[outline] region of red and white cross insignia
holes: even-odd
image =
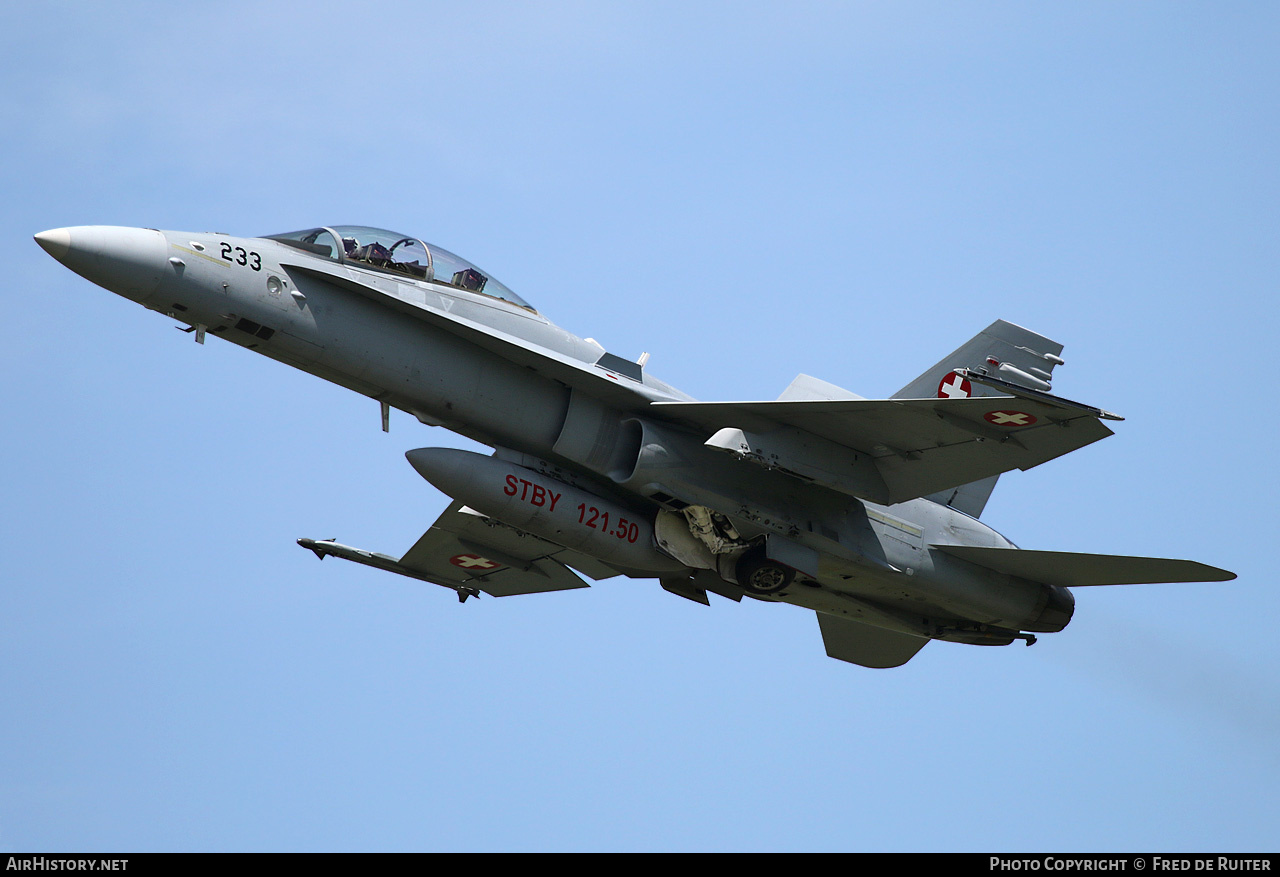
[[[1037,422],[1037,418],[1024,412],[1006,410],[988,412],[984,415],[985,419],[994,425],[1009,427],[1018,427],[1029,426]]]
[[[488,570],[498,568],[501,564],[483,557],[472,554],[462,554],[451,557],[448,561],[453,565],[461,567],[465,569],[477,569]]]
[[[969,398],[972,393],[970,381],[953,372],[943,378],[938,387],[937,396],[941,398]]]

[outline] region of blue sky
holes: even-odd
[[[0,228],[11,259],[0,345],[4,400],[0,576],[0,848],[35,850],[1274,850],[1280,819],[1280,682],[1274,645],[1277,415],[1269,393],[1276,333],[1280,11],[1268,3],[693,3],[403,4],[95,4],[0,6]],[[30,236],[51,226],[114,224],[254,235],[338,223],[379,225],[424,237],[482,265],[564,327],[631,358],[649,350],[651,371],[703,399],[772,399],[801,371],[873,397],[888,395],[997,317],[1028,326],[1066,345],[1056,391],[1125,415],[1115,437],[1001,482],[983,518],[1023,547],[1193,558],[1239,572],[1237,582],[1078,589],[1074,623],[1030,649],[933,644],[901,670],[871,671],[827,659],[811,612],[750,601],[696,606],[643,581],[606,581],[586,591],[458,604],[451,592],[335,561],[321,564],[293,543],[303,535],[400,553],[447,504],[402,458],[411,447],[468,444],[397,414],[384,436],[375,403],[214,339],[201,348],[159,316],[92,286],[47,258]]]

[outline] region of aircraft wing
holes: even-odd
[[[891,504],[931,494],[1014,469],[1028,469],[1113,434],[1100,420],[1121,419],[1111,413],[1043,393],[1017,388],[1014,395],[961,398],[867,400],[857,399],[704,403],[654,402],[649,410],[717,433],[706,443],[873,502]]]
[[[473,589],[497,597],[581,588],[589,586],[569,566],[574,567],[596,580],[619,575],[618,571],[594,559],[497,522],[454,502],[419,540],[400,558],[359,550],[332,541],[298,540],[300,544],[321,556],[333,556],[458,590]]]

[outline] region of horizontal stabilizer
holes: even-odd
[[[1044,584],[1068,587],[1132,584],[1217,581],[1228,581],[1237,578],[1234,573],[1194,561],[1171,559],[1031,550],[944,545],[929,546],[966,561],[1001,573]]]
[[[896,667],[904,664],[930,641],[926,638],[912,635],[821,612],[816,612],[827,654],[831,657],[866,667],[879,669]]]

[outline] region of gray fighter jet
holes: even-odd
[[[53,257],[88,280],[184,324],[199,343],[214,335],[378,400],[384,430],[393,407],[494,448],[492,457],[444,447],[411,450],[406,457],[418,473],[454,500],[420,539],[399,558],[326,540],[299,539],[304,548],[453,589],[461,600],[572,589],[615,576],[656,579],[671,593],[709,606],[708,594],[789,603],[815,611],[828,655],[868,667],[901,666],[931,640],[1001,646],[1065,628],[1074,613],[1073,586],[1232,580],[1231,572],[1185,560],[1023,550],[978,520],[1000,473],[1035,466],[1112,434],[1105,423],[1119,416],[1050,393],[1061,344],[999,319],[888,399],[868,399],[802,374],[774,401],[699,402],[647,373],[646,360],[630,361],[559,328],[491,275],[450,252],[408,235],[362,226],[323,227],[257,238],[91,225],[40,232],[34,238]]]

